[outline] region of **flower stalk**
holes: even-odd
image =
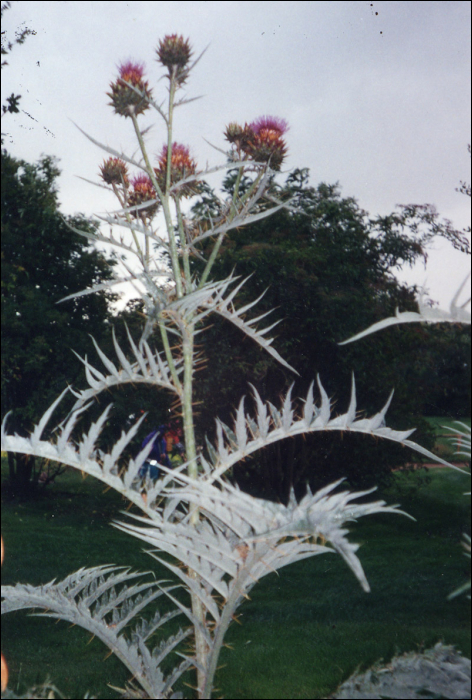
[[[199,287],[201,288],[207,281],[213,266],[216,260],[226,233],[222,230],[218,236],[201,277]],[[231,205],[231,209],[226,223],[230,224],[238,213],[238,209],[236,205],[239,197],[239,190],[244,170],[244,167],[239,167],[237,175]],[[239,200],[240,205],[244,205],[252,194],[253,194],[260,183],[264,175],[264,171],[260,171],[248,190]]]
[[[171,256],[171,261],[176,288],[177,296],[180,299],[183,295],[182,279],[174,230],[169,204],[169,198],[167,192],[163,192],[160,187],[150,162],[141,132],[138,125],[135,113],[131,114],[135,131],[146,166],[147,172],[158,195],[161,201],[164,216],[169,240]],[[171,123],[169,117],[169,129],[171,129]]]

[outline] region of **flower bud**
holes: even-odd
[[[246,151],[249,145],[254,138],[254,134],[251,128],[247,124],[243,127],[238,124],[233,122],[228,125],[224,134],[227,141],[234,145],[238,151]]]
[[[100,166],[101,176],[105,183],[113,185],[123,185],[126,189],[129,185],[128,172],[128,168],[125,162],[118,158],[111,158],[104,160],[104,163]]]
[[[137,115],[142,113],[149,108],[149,101],[152,96],[152,92],[149,88],[148,82],[143,79],[145,65],[129,62],[120,65],[119,70],[120,76],[115,82],[110,84],[111,92],[106,94],[111,98],[111,104],[114,108],[116,113],[125,116],[130,116],[132,112]],[[125,81],[141,92],[140,94],[124,83]]]
[[[159,46],[156,50],[159,62],[169,69],[169,77],[174,75],[179,85],[184,83],[188,75],[188,70],[186,67],[191,57],[192,53],[189,40],[180,35],[174,34],[167,35],[159,42]]]
[[[128,206],[132,207],[157,198],[157,194],[149,177],[143,173],[132,179],[132,189],[128,194]],[[130,214],[136,218],[144,217],[150,219],[152,219],[159,207],[159,203],[157,202],[148,207],[135,211]]]
[[[171,186],[175,184],[180,180],[193,175],[196,171],[196,161],[190,155],[190,151],[186,146],[176,143],[172,143],[171,166]],[[168,147],[164,146],[158,158],[159,162],[158,168],[154,169],[161,189],[165,190],[166,184],[168,153]],[[198,187],[196,181],[182,185],[174,193],[180,197],[188,197],[192,196],[198,192]]]

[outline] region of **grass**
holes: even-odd
[[[447,595],[468,578],[467,565],[460,543],[462,531],[470,532],[470,499],[461,495],[470,489],[470,477],[447,469],[431,469],[431,482],[414,495],[408,492],[408,482],[413,475],[398,473],[398,486],[382,496],[390,503],[401,502],[403,509],[417,519],[416,523],[400,515],[382,514],[367,517],[350,527],[350,540],[361,543],[360,557],[373,592],[365,595],[351,571],[337,554],[319,556],[282,569],[280,575],[270,574],[253,589],[250,599],[240,609],[240,623],[231,626],[221,658],[215,697],[238,698],[323,698],[360,666],[364,668],[381,658],[389,660],[393,654],[431,646],[439,640],[456,645],[470,659],[470,602],[463,596],[448,602]],[[145,570],[158,564],[143,553],[142,543],[110,527],[109,523],[127,503],[111,490],[104,494],[102,485],[71,470],[62,476],[43,498],[29,503],[5,503],[2,512],[2,531],[7,551],[1,576],[5,585],[18,581],[36,584],[63,577],[77,569],[111,562]],[[118,697],[106,684],[123,687],[129,673],[114,656],[104,661],[108,649],[81,629],[19,612],[4,616],[2,648],[10,669],[10,688],[16,692],[51,677],[54,683],[67,697],[83,697],[86,691],[98,698]],[[192,698],[192,691],[183,685],[184,696]],[[168,577],[164,570],[156,571],[157,578]]]

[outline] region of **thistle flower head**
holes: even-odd
[[[237,123],[233,122],[228,125],[224,134],[226,139],[240,151],[245,151],[248,147],[254,137],[254,133],[251,128],[247,124],[243,127]]]
[[[196,162],[191,158],[189,148],[181,144],[175,142],[172,144],[171,161],[172,168],[179,169],[183,174],[186,170],[186,175],[192,174],[196,168]],[[168,152],[168,148],[166,144],[162,149],[162,150],[159,156],[159,163],[163,166],[167,167]]]
[[[249,125],[250,129],[259,137],[264,132],[273,132],[280,136],[281,136],[287,132],[289,128],[288,124],[286,120],[270,116],[262,116]]]
[[[267,116],[263,116],[248,125],[248,129],[252,132],[253,136],[244,152],[256,161],[269,163],[272,170],[279,170],[286,155],[287,149],[283,136],[289,128],[286,121],[277,117]]]
[[[239,125],[239,124],[235,122],[231,122],[227,127],[225,133],[225,138],[231,143],[235,143],[241,136],[244,132],[244,128]]]
[[[163,65],[168,68],[169,74],[169,78],[174,75],[179,85],[184,83],[188,75],[188,70],[186,67],[192,55],[192,50],[188,39],[184,39],[183,35],[171,34],[164,37],[160,42],[156,51],[159,62]]]
[[[143,82],[144,70],[144,64],[140,63],[135,63],[128,61],[119,66],[120,79],[127,82],[131,83],[136,86],[138,86]]]
[[[289,128],[286,121],[277,117],[263,116],[243,127],[233,121],[226,128],[225,137],[235,148],[241,158],[241,152],[250,159],[269,164],[272,169],[279,170],[286,154],[287,148],[283,136]]]
[[[113,185],[123,185],[126,189],[129,185],[128,172],[128,168],[125,162],[118,158],[107,158],[100,167],[101,176],[105,183]]]
[[[110,84],[111,92],[106,94],[111,98],[111,104],[114,108],[116,113],[125,116],[130,116],[133,111],[136,115],[142,113],[149,108],[149,101],[153,93],[149,88],[148,82],[143,79],[144,73],[144,64],[127,61],[118,67],[119,73],[119,77],[115,82]],[[135,90],[125,83],[132,85],[137,90]]]
[[[146,174],[142,173],[134,177],[131,182],[132,188],[128,196],[128,203],[130,207],[138,205],[157,198],[157,194],[151,180]],[[159,204],[157,202],[147,207],[140,210],[132,211],[131,215],[137,218],[141,215],[151,219],[158,210]]]
[[[172,144],[171,161],[171,186],[176,184],[180,180],[194,174],[197,166],[196,162],[191,156],[188,147],[175,142]],[[155,171],[159,184],[164,191],[166,187],[166,183],[168,156],[168,147],[164,145],[158,157],[158,167]],[[196,193],[197,190],[195,181],[178,187],[176,193],[178,197],[189,197]]]

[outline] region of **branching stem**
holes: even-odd
[[[200,280],[199,288],[203,287],[207,280],[218,254],[226,232],[223,230],[218,236],[209,259],[208,260]],[[243,167],[239,168],[235,184],[231,206],[231,210],[226,223],[230,224],[238,212],[236,205],[238,198],[240,185],[244,169]],[[249,189],[239,201],[244,204],[259,184],[265,171],[261,171],[256,178]]]
[[[183,295],[182,281],[175,236],[174,227],[172,220],[167,192],[163,193],[158,183],[154,170],[151,166],[142,135],[137,122],[136,116],[133,112],[131,115],[136,133],[149,176],[158,195],[162,205],[167,230],[169,238],[172,267],[176,286],[177,297],[181,298]],[[171,129],[172,120],[172,114],[169,114],[169,129]],[[168,152],[168,163],[172,154]]]

